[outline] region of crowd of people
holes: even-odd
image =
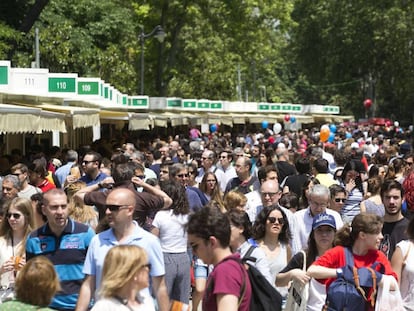
[[[352,253],[356,267],[367,267],[378,261],[384,268],[381,273],[391,275],[398,281],[406,310],[414,310],[414,283],[412,278],[414,249],[414,157],[411,133],[398,128],[337,126],[330,142],[322,142],[316,130],[283,131],[277,134],[268,129],[244,135],[217,132],[206,135],[192,129],[191,134],[152,140],[101,140],[74,150],[55,147],[46,151],[35,145],[25,157],[18,149],[1,156],[0,247],[1,299],[0,310],[29,310],[33,306],[58,310],[170,310],[178,304],[182,310],[191,304],[195,311],[202,305],[203,310],[248,310],[252,292],[246,271],[239,261],[249,252],[248,260],[281,295],[284,303],[287,299],[292,280],[309,285],[308,310],[321,310],[325,303],[327,290],[346,264],[345,258],[348,248]],[[373,307],[367,303],[367,310]]]

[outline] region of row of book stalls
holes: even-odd
[[[209,131],[212,124],[216,125],[219,131],[229,131],[237,133],[260,129],[267,123],[271,129],[274,123],[281,123],[285,129],[295,130],[325,123],[340,123],[354,120],[353,116],[342,116],[338,106],[320,105],[302,105],[287,103],[237,102],[203,99],[166,98],[142,96],[131,96],[121,93],[112,86],[99,78],[84,78],[72,73],[49,73],[49,69],[21,68],[12,68],[9,61],[0,61],[0,141],[2,153],[8,153],[15,148],[21,149],[25,154],[32,144],[39,144],[47,148],[58,146],[65,148],[76,148],[81,145],[88,144],[101,138],[112,139],[119,136],[123,132],[128,132],[129,137],[187,134],[189,129],[195,126],[204,131]]]

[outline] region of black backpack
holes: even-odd
[[[250,282],[252,291],[252,295],[250,305],[250,311],[278,311],[282,310],[282,297],[275,287],[271,285],[268,281],[258,269],[247,261],[255,262],[257,258],[251,257],[251,255],[256,246],[250,246],[250,248],[242,259],[242,262],[246,268],[247,272]],[[244,287],[242,287],[242,294],[244,291]]]
[[[341,311],[345,310],[360,311],[366,311],[369,303],[373,308],[376,300],[377,287],[383,274],[375,270],[376,267],[381,264],[377,262],[370,267],[366,267],[358,268],[354,267],[354,262],[352,252],[348,247],[344,248],[346,261],[346,265],[343,269],[343,275],[331,283],[327,291],[327,296],[325,305],[323,309],[325,311]]]

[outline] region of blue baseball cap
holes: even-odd
[[[313,218],[312,230],[314,230],[319,227],[324,225],[329,226],[335,229],[336,231],[336,224],[335,220],[333,216],[326,213],[321,213]]]

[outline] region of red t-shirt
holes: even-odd
[[[380,263],[384,266],[386,275],[392,275],[396,280],[398,279],[396,273],[392,269],[391,265],[387,258],[381,251],[377,250],[370,250],[367,254],[362,256],[353,254],[354,260],[354,266],[358,268],[365,267],[369,267],[376,262]],[[331,268],[340,268],[346,266],[345,251],[343,246],[337,246],[327,251],[312,264],[315,265]],[[330,284],[337,278],[330,278],[326,279],[319,279],[318,281],[326,285],[326,289],[328,289]],[[377,265],[375,269],[378,271],[382,268],[381,265]]]
[[[247,272],[241,264],[234,260],[225,259],[217,264],[207,280],[206,288],[203,299],[203,310],[213,311],[217,310],[217,306],[216,295],[221,294],[228,294],[236,296],[240,299],[241,295],[242,295],[243,283],[245,283],[245,289],[242,301],[238,309],[240,311],[249,311],[251,296],[251,286]],[[240,260],[240,254],[234,254],[226,258],[232,257]]]

